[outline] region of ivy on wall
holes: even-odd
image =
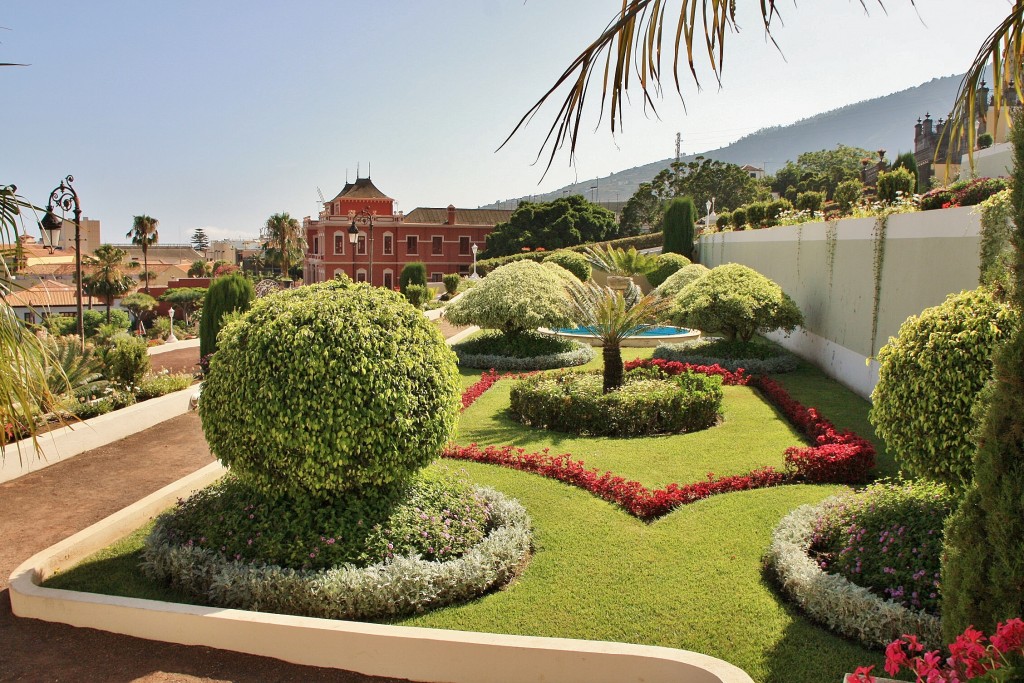
[[[828,279],[829,293],[832,289],[835,259],[837,244],[838,222],[837,218],[826,222],[826,264],[828,272]]]
[[[802,239],[804,224],[799,224],[797,232],[797,246],[796,265],[797,281],[799,282],[801,278],[800,268],[802,245]]]
[[[888,219],[888,214],[882,214],[876,218],[875,225],[872,232],[873,244],[873,267],[874,289],[872,312],[871,344],[870,353],[871,357],[875,356],[881,288],[881,282],[885,251],[885,243]]]

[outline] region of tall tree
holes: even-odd
[[[83,278],[83,287],[90,296],[96,296],[104,298],[106,306],[106,323],[111,323],[111,307],[114,298],[128,292],[134,287],[135,281],[125,270],[137,268],[138,264],[132,261],[124,262],[129,252],[105,243],[95,250],[90,264],[91,266],[89,274]]]
[[[142,250],[144,263],[144,272],[148,274],[148,250],[150,246],[157,243],[159,238],[157,228],[160,221],[147,215],[136,215],[133,219],[133,228],[126,233],[126,237],[131,238],[133,244],[140,246]],[[149,281],[147,277],[145,281],[145,292],[149,294]]]
[[[795,162],[789,161],[772,177],[768,179],[772,191],[784,195],[789,187],[796,187],[800,192],[811,191],[820,191],[832,198],[838,185],[847,180],[860,178],[861,159],[873,157],[874,153],[862,148],[839,144],[832,150],[825,149],[800,154]]]
[[[573,195],[546,202],[522,202],[505,223],[499,223],[486,238],[486,253],[488,258],[516,253],[524,248],[553,250],[585,243],[602,241],[618,235],[613,212],[587,200],[581,195]]]
[[[300,258],[305,242],[299,222],[287,213],[278,213],[271,216],[264,226],[261,236],[264,241],[263,247],[268,259],[279,263],[282,278],[289,278],[292,263],[295,258]]]
[[[663,253],[677,253],[692,259],[695,230],[695,220],[697,216],[697,210],[691,198],[687,197],[673,199],[665,211],[663,232],[664,234]]]
[[[203,228],[196,228],[193,232],[191,238],[191,244],[195,250],[201,252],[205,255],[206,251],[210,248],[210,240]]]

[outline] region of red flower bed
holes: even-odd
[[[766,377],[757,377],[754,385],[799,429],[816,445],[808,447],[790,447],[785,452],[786,462],[799,479],[816,483],[862,483],[868,480],[870,471],[874,466],[875,449],[869,441],[849,431],[838,431],[833,424],[821,416],[816,409],[806,407],[796,401],[775,381]]]
[[[642,484],[595,468],[589,468],[580,460],[573,460],[570,454],[550,455],[547,450],[531,453],[513,446],[461,446],[450,443],[442,453],[443,457],[497,465],[538,474],[580,487],[619,506],[641,519],[648,520],[664,515],[676,507],[721,493],[762,488],[797,481],[817,483],[861,483],[866,481],[874,464],[875,450],[871,443],[850,431],[839,431],[814,408],[807,408],[792,398],[781,385],[767,377],[750,378],[740,369],[734,374],[718,366],[699,366],[671,361],[645,359],[626,363],[626,369],[657,367],[668,375],[689,371],[722,376],[725,384],[746,385],[751,382],[799,429],[816,445],[805,447],[791,447],[784,451],[788,472],[780,472],[770,467],[760,468],[745,474],[717,478],[710,472],[706,480],[683,485],[673,483],[661,489],[649,489]],[[481,379],[466,389],[462,397],[464,410],[500,379],[526,376],[518,373],[499,374],[492,369],[482,375]]]
[[[745,370],[741,368],[734,372],[730,372],[717,364],[711,365],[698,365],[676,361],[669,361],[662,359],[638,359],[624,363],[625,372],[638,368],[656,368],[669,377],[686,372],[694,372],[711,376],[722,376],[724,385],[735,385],[746,386],[752,378],[745,374]]]
[[[489,446],[482,448],[475,444],[465,447],[450,443],[442,453],[444,457],[502,466],[538,474],[580,487],[604,499],[617,504],[636,517],[647,520],[663,515],[680,505],[691,503],[719,493],[768,487],[785,483],[786,475],[769,467],[758,469],[747,474],[717,478],[709,472],[707,480],[684,485],[670,484],[664,488],[651,490],[638,482],[592,468],[587,468],[582,460],[573,460],[570,454],[550,455],[547,450],[529,453],[522,448],[511,446]]]

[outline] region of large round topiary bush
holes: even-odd
[[[710,272],[706,266],[699,264],[691,264],[683,266],[670,275],[662,282],[655,286],[655,292],[660,296],[667,298],[673,298],[688,284]]]
[[[905,321],[898,332],[878,353],[879,380],[872,394],[871,421],[902,469],[912,475],[944,483],[955,490],[962,491],[972,482],[975,445],[971,436],[978,424],[972,409],[985,385],[992,376],[992,355],[997,345],[1008,337],[1018,322],[1009,307],[996,301],[989,290],[981,288],[948,296],[945,302]]]
[[[686,267],[692,265],[691,260],[682,254],[667,252],[658,255],[655,260],[656,262],[656,267],[647,273],[646,276],[651,286],[656,288],[660,286],[671,276]]]
[[[436,327],[397,293],[367,285],[333,281],[281,292],[258,300],[244,317],[224,328],[204,386],[200,410],[204,431],[213,453],[243,479],[259,490],[293,495],[332,496],[345,493],[394,491],[437,455],[454,428],[461,401],[455,358]]]
[[[586,282],[591,278],[592,272],[592,267],[583,254],[569,250],[557,250],[547,255],[544,259],[544,263],[553,263],[560,266],[570,272],[582,282]]]

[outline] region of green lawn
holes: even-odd
[[[836,681],[860,664],[882,664],[882,654],[870,652],[811,623],[780,598],[764,574],[761,559],[775,523],[792,508],[820,500],[838,487],[800,485],[722,495],[680,508],[649,525],[582,490],[540,477],[495,466],[443,461],[434,465],[464,469],[472,480],[497,488],[521,501],[531,513],[535,531],[535,554],[521,576],[508,587],[473,602],[398,621],[407,625],[479,631],[631,642],[694,650],[730,661],[748,672],[756,681],[821,683]],[[584,438],[523,428],[505,417],[510,381],[501,381],[464,413],[456,439],[461,443],[516,444],[533,451],[548,447],[555,453],[568,452],[594,466],[609,469],[650,486],[695,481],[709,472],[729,475],[765,465],[782,466],[784,448],[800,442],[795,433],[754,390],[743,387],[725,387],[724,422],[697,434],[634,439]],[[91,575],[80,578],[86,567],[59,576],[52,584],[123,594],[167,598],[167,590],[139,579],[134,570],[142,534],[134,534],[93,563]],[[819,408],[832,421],[874,438],[866,421],[867,404],[810,367],[780,379],[797,400]],[[464,387],[479,378],[479,371],[462,372]],[[626,349],[626,359],[650,354],[650,349]],[[883,473],[895,470],[884,452],[879,459]]]

